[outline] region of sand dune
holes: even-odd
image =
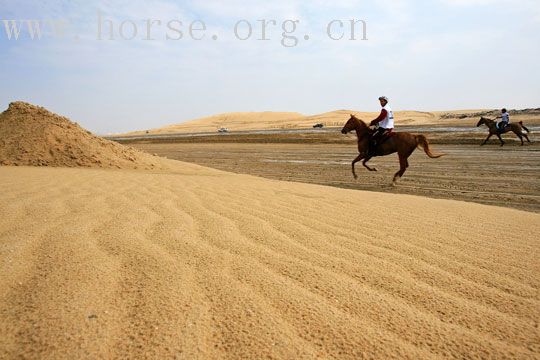
[[[305,119],[302,114],[291,112],[234,112],[215,115],[193,120],[183,123],[171,125],[146,131],[134,131],[124,135],[160,134],[175,133],[210,132],[214,132],[221,128],[227,128],[234,131],[241,130],[249,130],[279,128],[295,127],[297,122]]]
[[[310,128],[314,125],[320,123],[327,127],[341,127],[348,119],[350,114],[354,114],[368,123],[380,114],[376,112],[365,112],[354,110],[337,110],[320,114],[306,116],[298,113],[268,112],[258,112],[226,113],[149,130],[135,131],[123,134],[114,134],[118,136],[127,136],[154,135],[180,133],[197,133],[214,132],[223,127],[233,131],[289,129],[303,129]],[[470,127],[475,125],[479,118],[478,114],[488,114],[492,117],[498,112],[493,110],[471,110],[431,111],[394,111],[397,126],[463,126]],[[540,109],[531,109],[531,111],[520,111],[515,114],[511,110],[512,116],[512,121],[524,121],[530,125],[540,125]]]
[[[371,120],[377,117],[379,113],[373,112],[362,112],[351,110],[338,110],[320,114],[307,116],[297,113],[289,113],[269,112],[259,113],[255,112],[237,113],[228,113],[195,120],[146,131],[136,131],[125,134],[118,134],[125,136],[133,135],[156,134],[183,133],[206,132],[213,132],[222,127],[228,128],[231,131],[266,130],[279,129],[298,129],[311,128],[314,124],[321,123],[327,127],[336,126],[342,126],[352,112],[361,118]],[[431,113],[427,113],[415,111],[398,111],[396,116],[400,118],[404,124],[425,124],[431,122],[439,117]]]
[[[0,267],[0,358],[46,359],[103,358],[257,359],[370,358],[428,359],[433,358],[500,358],[531,359],[540,357],[539,245],[540,214],[473,204],[400,195],[374,193],[260,179],[179,163],[172,173],[86,169],[0,167]]]
[[[310,128],[315,124],[321,123],[327,127],[343,126],[351,113],[366,121],[370,121],[378,116],[379,112],[363,112],[355,110],[337,110],[330,112],[308,116],[296,113],[262,112],[227,113],[189,121],[160,128],[143,131],[135,131],[124,134],[117,134],[117,136],[129,136],[134,135],[183,133],[214,132],[223,127],[227,128],[231,131],[265,130],[282,129],[301,129]],[[449,123],[455,124],[457,119],[441,119],[441,116],[450,112],[395,111],[395,116],[400,125],[443,125]],[[480,110],[465,110],[458,113],[472,113]]]

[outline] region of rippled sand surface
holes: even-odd
[[[181,163],[175,170],[162,173],[124,170],[0,167],[0,359],[148,358],[225,359],[401,358],[508,358],[531,359],[540,357],[539,245],[540,215],[506,208],[396,194],[375,193],[263,179],[245,175],[236,175]]]

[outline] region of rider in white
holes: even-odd
[[[509,113],[508,113],[506,108],[503,108],[501,111],[501,116],[498,116],[496,119],[500,118],[501,120],[497,125],[499,130],[503,130],[508,126],[510,122],[510,118]]]
[[[370,141],[368,152],[368,156],[374,156],[378,140],[386,133],[388,133],[392,131],[394,127],[394,117],[393,112],[391,108],[388,104],[388,98],[385,96],[380,96],[379,99],[382,109],[380,115],[370,123],[370,126],[376,126],[376,130],[372,137]]]

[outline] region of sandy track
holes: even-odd
[[[420,150],[416,150],[410,160],[410,166],[397,187],[389,186],[394,173],[399,169],[399,163],[396,155],[373,159],[370,164],[378,169],[378,172],[369,172],[359,163],[357,169],[359,178],[356,182],[351,175],[350,163],[358,153],[354,144],[289,144],[223,143],[219,144],[205,143],[136,143],[135,146],[146,151],[182,161],[186,161],[227,171],[250,174],[280,180],[293,181],[335,186],[343,188],[408,194],[468,201],[540,212],[540,152],[537,143],[523,147],[511,144],[501,149],[498,145],[479,146],[475,145],[448,145],[434,144],[434,151],[446,153],[445,157],[438,159],[430,159]]]
[[[77,358],[344,358],[537,358],[540,353],[539,244],[540,214],[481,205],[392,194],[382,194],[268,180],[184,165],[174,173],[48,168],[0,168],[0,268],[0,358],[68,359]],[[505,224],[484,221],[505,218]]]

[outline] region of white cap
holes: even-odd
[[[386,96],[383,96],[379,97],[379,100],[386,100],[384,101],[388,102],[388,98]]]

